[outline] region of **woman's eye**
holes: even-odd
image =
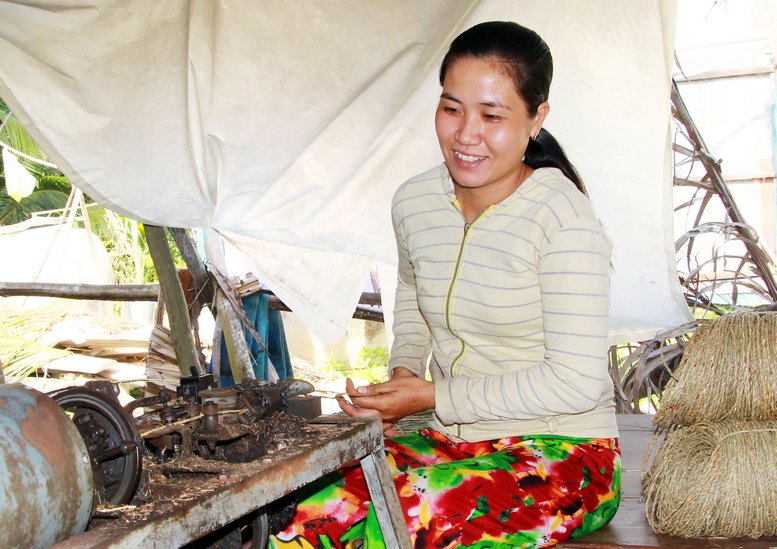
[[[503,117],[498,115],[492,114],[484,114],[484,118],[488,121],[492,122],[496,122],[501,121]]]
[[[454,113],[458,112],[458,109],[454,107],[447,106],[443,106],[443,111],[447,113]]]

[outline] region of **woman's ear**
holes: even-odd
[[[550,110],[550,106],[548,102],[543,102],[538,106],[537,111],[534,117],[532,127],[531,134],[532,138],[536,138],[539,133],[548,114]]]

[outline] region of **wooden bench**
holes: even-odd
[[[622,500],[617,514],[608,526],[581,539],[568,542],[557,546],[565,548],[589,548],[611,549],[618,548],[652,548],[656,547],[678,549],[715,548],[722,549],[777,549],[777,538],[747,539],[689,539],[655,534],[647,523],[644,503],[641,498],[641,473],[645,453],[654,432],[649,415],[618,415],[618,421],[622,454]]]

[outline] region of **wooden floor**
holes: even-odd
[[[680,549],[714,548],[725,549],[777,549],[777,538],[755,540],[749,539],[690,539],[658,535],[654,533],[646,521],[644,504],[641,500],[640,478],[645,452],[653,434],[650,415],[619,415],[618,419],[623,470],[622,481],[623,496],[620,507],[614,519],[608,526],[582,539],[560,545],[557,547],[570,548],[599,548],[604,549],[624,547],[654,547]]]

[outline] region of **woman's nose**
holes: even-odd
[[[460,124],[455,136],[458,142],[464,145],[469,145],[478,144],[480,141],[480,128],[477,118],[470,116],[465,116],[460,119]]]

